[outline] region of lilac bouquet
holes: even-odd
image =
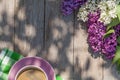
[[[88,32],[88,42],[92,50],[96,53],[100,53],[106,57],[108,59],[112,59],[113,61],[113,63],[117,63],[120,67],[120,0],[64,0],[62,1],[61,10],[64,15],[68,15],[74,12],[75,10],[79,9],[78,14],[77,13],[78,20],[82,20],[83,22],[87,22]]]

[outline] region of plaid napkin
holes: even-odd
[[[8,80],[8,74],[6,73],[4,73],[0,71],[0,80]]]
[[[7,49],[3,49],[0,54],[0,65],[5,56],[8,50]]]
[[[18,61],[18,60],[23,58],[23,56],[15,52],[11,51],[7,49],[3,49],[1,53],[0,54],[0,80],[9,80],[7,78],[9,71],[13,65],[14,64],[16,64],[14,63]]]
[[[10,70],[13,65],[14,64],[19,60],[23,58],[23,56],[18,53],[11,51],[7,49],[3,49],[0,54],[0,80],[8,80],[8,74]],[[57,80],[64,80],[59,76],[57,74],[56,79]]]

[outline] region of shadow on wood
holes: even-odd
[[[5,47],[13,49],[17,52],[21,53],[25,56],[39,56],[45,59],[50,62],[50,64],[54,67],[56,74],[60,74],[65,80],[96,80],[96,76],[93,75],[96,74],[98,78],[97,79],[102,76],[102,80],[106,80],[105,75],[105,71],[101,71],[101,70],[105,69],[109,71],[111,73],[106,76],[112,75],[112,80],[114,76],[114,79],[119,80],[119,76],[116,72],[116,68],[110,65],[111,63],[112,62],[108,63],[102,62],[101,63],[99,55],[94,55],[87,44],[87,32],[86,34],[87,29],[85,23],[84,23],[80,21],[79,24],[77,23],[75,13],[72,14],[68,16],[63,16],[60,11],[60,6],[61,0],[8,0],[1,0],[0,4],[5,4],[3,5],[8,6],[7,4],[9,4],[6,2],[12,1],[14,2],[14,7],[11,8],[14,10],[11,12],[12,11],[8,12],[11,7],[4,10],[0,10],[0,43],[0,47],[1,49]],[[103,72],[104,73],[99,73],[95,70],[93,69],[102,69],[99,71]],[[90,54],[93,54],[96,58],[90,56]],[[101,68],[95,68],[96,65]],[[0,6],[4,9],[4,6]],[[13,4],[9,3],[12,6]],[[109,68],[111,66],[111,68],[110,70]]]

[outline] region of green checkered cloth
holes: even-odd
[[[1,72],[0,73],[0,80],[8,80],[8,74]]]
[[[11,51],[7,49],[6,49],[2,50],[2,52],[0,54],[0,80],[8,80],[7,77],[7,76],[9,72],[9,71],[13,65],[14,64],[16,64],[14,63],[18,61],[18,60],[23,58],[23,56],[15,52]]]
[[[2,61],[7,53],[8,49],[3,49],[0,54],[0,65]]]

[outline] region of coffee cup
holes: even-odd
[[[56,80],[54,70],[50,64],[45,60],[39,57],[26,57],[22,59],[15,63],[11,69],[8,76],[8,80],[22,80],[20,79],[25,80],[35,80],[33,79],[38,80]]]
[[[35,66],[29,65],[30,66],[26,66],[20,69],[20,72],[19,70],[15,77],[15,80],[34,80],[32,79],[39,80],[48,80],[48,78],[46,74],[43,69]]]

